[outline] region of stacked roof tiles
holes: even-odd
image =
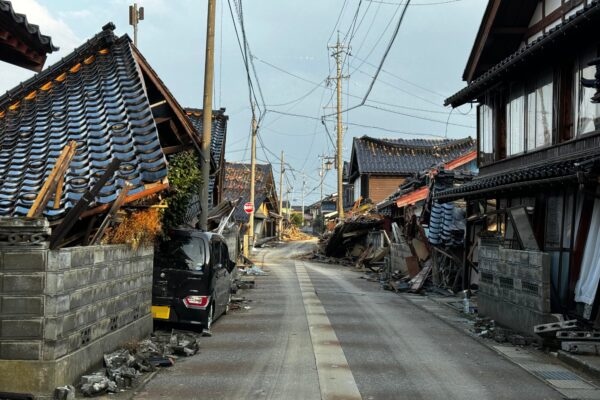
[[[26,214],[65,145],[73,139],[77,144],[77,150],[65,178],[62,197],[58,208],[46,208],[46,217],[61,217],[92,186],[113,158],[123,160],[120,168],[104,187],[96,200],[97,205],[113,202],[126,181],[131,185],[130,196],[143,191],[146,184],[159,182],[167,176],[167,163],[160,143],[157,129],[145,88],[140,67],[134,57],[131,42],[126,36],[119,38],[113,34],[114,25],[108,24],[100,33],[51,68],[20,85],[0,98],[0,216]]]

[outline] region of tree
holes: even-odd
[[[300,214],[292,214],[290,218],[290,222],[298,227],[302,227],[303,223],[303,216]]]

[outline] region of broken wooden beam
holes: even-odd
[[[75,141],[70,141],[63,149],[56,162],[51,172],[44,183],[27,214],[27,218],[33,218],[40,217],[51,199],[52,195],[56,193],[54,205],[54,208],[58,208],[59,201],[62,194],[62,184],[64,181],[64,176],[75,153],[77,145]],[[58,188],[60,184],[61,188],[59,190]]]

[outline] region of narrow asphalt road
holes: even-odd
[[[288,400],[349,399],[562,399],[560,394],[516,365],[402,297],[379,289],[378,285],[359,279],[360,275],[346,268],[295,260],[292,255],[310,250],[309,243],[292,243],[281,247],[262,250],[254,260],[269,271],[269,276],[257,277],[257,288],[245,291],[244,296],[251,300],[249,310],[236,311],[219,320],[213,327],[213,337],[202,340],[200,354],[162,371],[137,394],[136,399],[284,399]]]

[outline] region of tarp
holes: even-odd
[[[575,288],[575,301],[587,304],[592,305],[596,296],[596,292],[600,278],[600,199],[595,200],[593,213],[585,248],[585,252],[582,262],[580,276]]]

